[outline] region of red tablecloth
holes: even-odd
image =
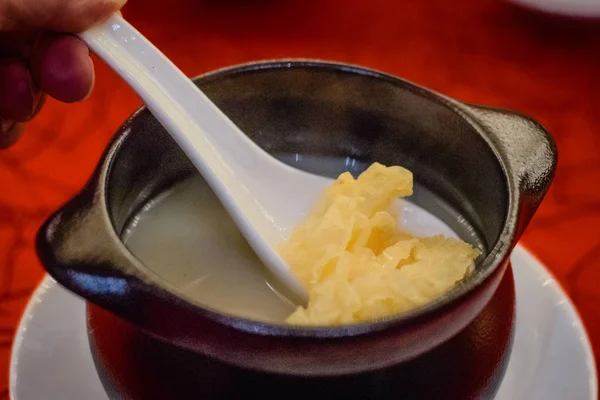
[[[224,66],[254,60],[293,57],[329,59],[359,64],[392,73],[465,101],[515,109],[535,117],[549,129],[558,143],[560,158],[555,184],[523,240],[559,279],[579,309],[587,327],[596,352],[600,354],[600,95],[600,23],[558,20],[521,11],[500,0],[447,1],[373,0],[364,1],[342,0],[132,0],[123,14],[190,76]],[[40,117],[30,124],[21,142],[10,151],[0,152],[0,390],[0,398],[7,397],[8,360],[12,338],[25,303],[43,274],[33,250],[33,237],[43,218],[77,191],[86,181],[110,137],[121,123],[141,102],[110,69],[98,62],[96,88],[89,101],[69,106],[50,101]]]

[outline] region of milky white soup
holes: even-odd
[[[206,307],[224,313],[274,323],[283,323],[296,307],[275,289],[276,283],[270,280],[267,270],[253,252],[215,196],[200,177],[192,177],[178,184],[146,205],[130,224],[123,238],[127,246],[147,267],[170,283],[178,287]],[[480,242],[474,230],[458,215],[432,194],[416,186],[414,195],[440,218],[420,207],[407,201],[402,201],[401,224],[404,230],[419,236],[430,236],[441,234],[451,237],[457,237],[476,245]],[[349,159],[332,159],[309,157],[298,155],[286,155],[282,159],[303,169],[334,177],[346,170],[358,174],[368,166]],[[448,222],[455,230],[451,229],[444,221]]]

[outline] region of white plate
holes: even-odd
[[[596,18],[600,17],[600,0],[510,0],[513,2],[522,6],[548,13],[573,17],[586,18]]]
[[[598,388],[594,360],[589,341],[581,322],[571,302],[543,265],[521,247],[517,247],[512,257],[517,293],[517,316],[514,346],[507,372],[495,400],[596,400]],[[10,374],[10,395],[13,400],[108,400],[94,367],[87,338],[84,301],[59,286],[47,276],[32,297],[21,321],[13,347]]]

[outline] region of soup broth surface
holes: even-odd
[[[148,203],[131,221],[124,233],[123,240],[131,252],[153,272],[185,292],[199,304],[219,312],[272,323],[282,323],[294,310],[296,306],[279,293],[273,280],[264,266],[253,252],[219,201],[200,176],[194,176],[177,184]],[[463,217],[432,193],[415,183],[415,193],[410,201],[398,201],[401,208],[401,226],[408,232],[422,236],[441,234],[451,237],[457,237],[486,251],[476,232]],[[357,177],[369,165],[349,158],[338,158],[312,157],[296,154],[285,154],[278,157],[283,161],[304,170],[335,178],[344,171],[349,171]]]

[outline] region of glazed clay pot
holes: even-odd
[[[465,104],[391,76],[354,66],[310,61],[280,61],[245,65],[211,73],[195,80],[205,93],[260,146],[272,154],[290,153],[334,157],[348,157],[368,163],[376,161],[389,165],[402,165],[413,171],[418,188],[412,200],[426,209],[452,209],[448,224],[461,225],[485,251],[473,274],[443,297],[417,310],[377,321],[341,327],[298,327],[250,320],[212,310],[150,270],[131,254],[120,239],[129,220],[151,199],[196,172],[190,163],[148,111],[142,108],[125,123],[108,148],[86,188],[45,223],[37,238],[38,253],[46,269],[62,285],[97,305],[121,317],[168,346],[214,359],[224,364],[264,373],[318,378],[360,374],[398,365],[418,358],[448,341],[475,320],[495,293],[507,270],[510,254],[548,189],[556,166],[556,147],[547,133],[536,121],[514,112]],[[432,204],[425,193],[433,193],[444,204]]]
[[[448,400],[493,399],[499,387],[509,360],[514,326],[515,296],[512,272],[509,268],[491,301],[474,321],[453,338],[419,357],[399,365],[372,372],[335,377],[310,378],[279,375],[242,369],[171,345],[151,337],[134,325],[97,306],[90,303],[87,309],[90,345],[97,371],[111,400],[169,400],[198,398],[216,400],[253,399],[274,400],[284,398],[292,400],[339,398],[350,400],[386,400],[399,399],[408,400],[441,399]]]

